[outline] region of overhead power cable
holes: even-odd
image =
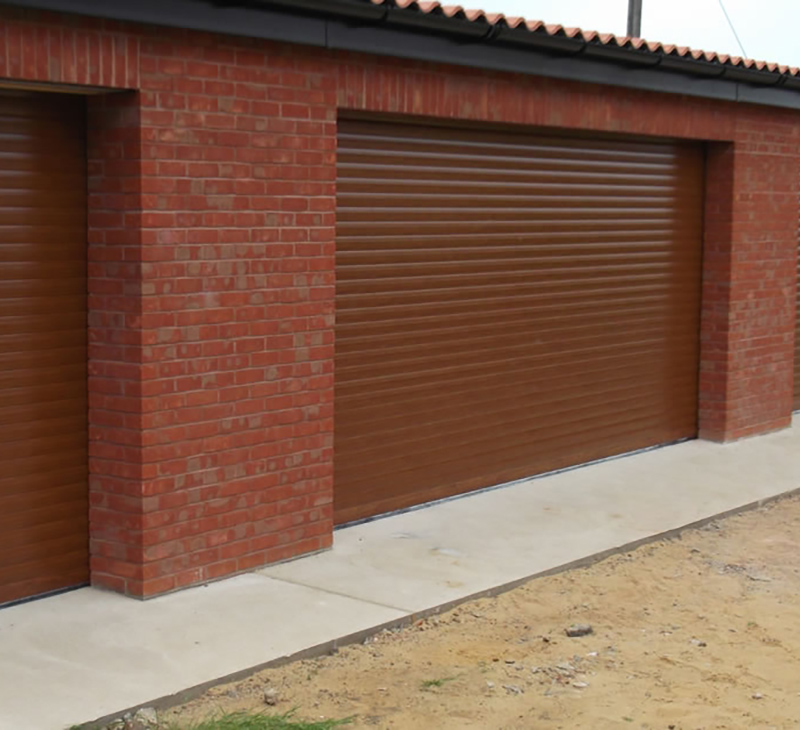
[[[724,14],[728,24],[735,37],[741,51],[743,57],[747,58],[748,56],[734,26],[724,5],[723,0],[718,0],[720,6]]]

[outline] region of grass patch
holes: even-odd
[[[455,681],[457,677],[453,676],[449,677],[446,677],[422,681],[421,688],[425,690],[435,688],[440,688],[449,682]]]
[[[178,724],[174,723],[164,726],[162,730],[331,730],[351,723],[353,718],[346,718],[338,720],[303,721],[293,719],[295,713],[291,711],[282,715],[271,715],[263,713],[254,713],[238,712],[226,714],[189,724]]]

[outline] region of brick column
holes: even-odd
[[[291,48],[280,50],[258,43],[221,47],[218,38],[194,35],[188,44],[177,31],[174,43],[162,38],[142,41],[142,409],[143,585],[130,592],[147,596],[227,575],[328,547],[332,540],[333,348],[335,217],[335,100],[325,64]]]
[[[135,92],[89,97],[88,102],[89,264],[88,279],[89,295],[89,380],[90,534],[91,574],[93,584],[136,595],[143,583],[141,541],[145,504],[142,498],[142,411],[141,390],[142,369],[141,296],[141,160],[139,99]]]
[[[729,369],[728,364],[729,346],[730,279],[732,262],[732,238],[734,175],[734,145],[730,143],[710,143],[707,147],[703,257],[699,401],[699,434],[702,439],[725,440],[728,418],[727,406]]]
[[[717,441],[726,441],[788,427],[791,422],[792,403],[794,320],[798,216],[798,141],[785,135],[786,126],[777,127],[775,135],[766,134],[760,115],[754,112],[740,123],[736,143],[709,145],[705,234],[700,403],[700,437]]]

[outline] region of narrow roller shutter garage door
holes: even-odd
[[[87,482],[86,165],[82,98],[56,95],[0,95],[0,464],[0,603],[84,583],[88,578],[88,513]]]
[[[335,519],[340,523],[657,444],[696,436],[703,184],[703,148],[674,144],[577,138],[342,120],[339,125],[335,390]]]

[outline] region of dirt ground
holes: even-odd
[[[684,533],[681,537],[648,545],[585,568],[535,580],[500,597],[472,602],[402,630],[381,633],[362,644],[343,648],[333,655],[267,670],[248,679],[210,690],[201,698],[164,714],[168,720],[191,721],[217,712],[247,709],[284,711],[297,707],[297,716],[306,719],[356,717],[351,727],[444,730],[470,728],[539,730],[629,728],[696,730],[755,728],[794,728],[800,726],[800,499],[792,498]],[[575,623],[591,624],[593,634],[569,639],[564,630]]]

